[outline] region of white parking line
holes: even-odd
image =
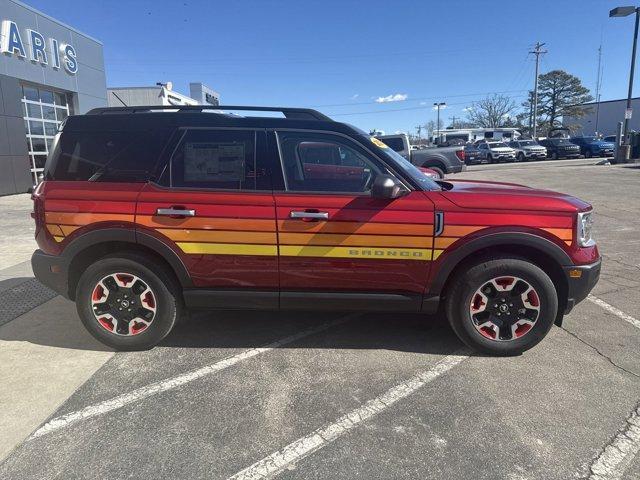
[[[609,312],[613,314],[637,328],[640,329],[640,321],[622,311],[611,305],[599,298],[589,294],[587,298],[588,300],[601,307]]]
[[[352,314],[278,340],[263,347],[249,349],[207,366],[170,378],[141,387],[132,391],[67,414],[54,418],[43,425],[27,439],[32,440],[80,421],[116,410],[130,404],[159,393],[174,389],[208,375],[221,371],[238,363],[287,344],[338,325],[358,316],[358,314]]]
[[[640,450],[640,407],[638,407],[630,416],[627,420],[625,426],[605,449],[592,465],[589,480],[621,480],[625,471],[632,462]]]
[[[382,412],[400,400],[414,393],[421,388],[468,358],[464,351],[442,359],[431,368],[396,386],[336,420],[335,422],[325,426],[297,440],[228,478],[228,480],[261,480],[274,477],[280,473],[289,465],[307,456],[328,445],[360,424]]]

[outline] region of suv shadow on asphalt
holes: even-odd
[[[175,326],[173,331],[155,348],[198,349],[229,349],[262,347],[278,340],[350,315],[350,319],[313,334],[291,342],[276,348],[316,348],[361,350],[380,349],[419,353],[448,354],[458,350],[463,346],[442,316],[430,316],[402,313],[346,313],[307,311],[288,312],[258,311],[219,311],[194,312],[188,320]],[[10,322],[0,329],[0,341],[26,342],[51,347],[93,351],[110,350],[92,339],[79,320],[73,303],[59,296]]]

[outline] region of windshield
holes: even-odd
[[[533,141],[534,140],[529,140],[527,141],[521,141],[520,144],[522,146],[534,146],[538,145],[537,142]]]
[[[393,161],[393,165],[398,167],[403,173],[409,177],[424,190],[441,190],[441,187],[437,183],[427,176],[419,169],[401,155],[390,148],[384,143],[375,137],[369,137],[370,141],[377,147],[377,151],[380,152]]]
[[[489,144],[489,148],[503,148],[508,146],[505,143],[501,142],[497,142],[495,143],[491,143]]]

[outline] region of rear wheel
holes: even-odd
[[[589,149],[588,148],[585,152],[585,158],[592,158],[593,154],[591,150]]]
[[[150,349],[167,336],[182,313],[182,301],[174,281],[161,265],[154,264],[152,259],[139,255],[122,254],[117,256],[104,258],[89,266],[80,278],[76,294],[76,304],[78,313],[87,330],[99,341],[115,349],[125,351]],[[146,265],[153,265],[153,271]]]
[[[493,164],[494,162],[494,160],[491,154],[488,154],[487,156],[487,160],[489,164]]]
[[[494,257],[478,262],[455,277],[447,295],[445,306],[447,317],[455,332],[464,343],[478,351],[489,354],[506,356],[519,354],[531,348],[541,341],[551,328],[557,315],[558,305],[557,293],[553,283],[547,274],[537,266],[523,259],[508,257]]]

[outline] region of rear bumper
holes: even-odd
[[[599,280],[601,268],[601,258],[596,262],[589,265],[563,267],[567,280],[568,287],[566,308],[564,313],[569,313],[573,308],[577,304],[584,300]],[[578,278],[578,271],[580,276]]]
[[[458,165],[453,165],[449,166],[447,173],[459,173],[463,171],[466,171],[467,167],[467,165],[463,163],[462,163]]]
[[[41,283],[67,298],[69,298],[68,277],[69,266],[67,260],[62,257],[47,254],[40,250],[36,250],[32,255],[31,264],[35,276]]]

